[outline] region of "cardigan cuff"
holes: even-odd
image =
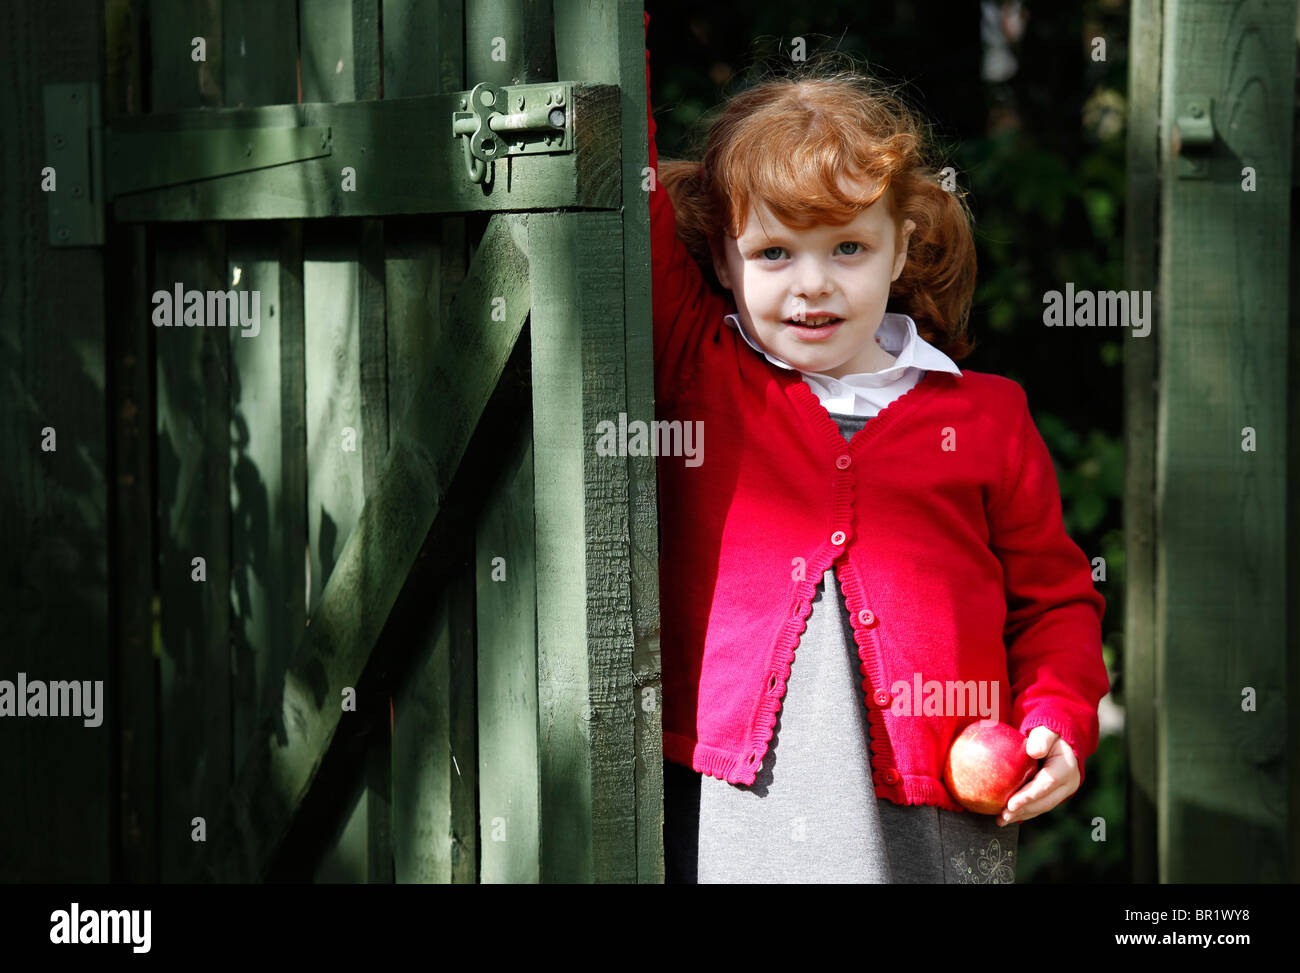
[[[1041,706],[1033,713],[1029,713],[1023,718],[1019,728],[1022,734],[1028,736],[1030,731],[1037,726],[1044,726],[1056,733],[1071,749],[1076,758],[1080,776],[1079,789],[1081,789],[1085,775],[1085,757],[1078,742],[1083,735],[1076,723],[1057,712],[1045,712]]]

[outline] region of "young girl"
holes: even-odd
[[[1097,704],[1109,687],[1100,647],[1104,601],[1092,586],[1089,560],[1065,533],[1054,467],[1017,382],[955,365],[973,349],[963,332],[976,277],[970,218],[960,198],[943,189],[925,149],[922,122],[873,82],[856,74],[805,75],[754,86],[731,99],[710,129],[702,162],[659,162],[649,113],[656,418],[701,424],[708,437],[702,463],[660,455],[663,728],[668,881],[713,882],[1013,882],[1018,823],[1055,807],[1076,790],[1098,741]],[[957,733],[982,716],[1018,727],[1041,768],[997,816],[964,811],[943,784],[944,760]]]

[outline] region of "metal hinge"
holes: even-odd
[[[570,83],[562,82],[507,86],[482,82],[474,86],[467,99],[461,99],[461,110],[452,113],[452,136],[464,138],[467,175],[472,182],[483,183],[489,163],[500,157],[540,153],[562,153],[572,151],[572,91]]]
[[[44,85],[45,140],[46,162],[41,175],[41,188],[47,194],[49,243],[55,246],[101,245],[104,241],[104,221],[102,145],[100,135],[100,101],[98,84],[90,83],[66,83]]]

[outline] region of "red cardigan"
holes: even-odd
[[[657,420],[703,423],[704,462],[689,466],[686,456],[659,456],[661,638],[665,758],[735,784],[752,784],[762,763],[817,583],[834,563],[853,626],[870,726],[874,793],[899,804],[937,806],[960,812],[941,779],[944,759],[953,737],[978,715],[902,715],[891,711],[895,682],[988,680],[997,684],[1000,719],[1025,731],[1042,724],[1060,734],[1082,763],[1098,747],[1098,703],[1109,687],[1100,647],[1104,601],[1092,585],[1089,560],[1064,531],[1056,473],[1019,383],[964,368],[962,377],[932,370],[848,441],[798,373],[776,368],[722,322],[736,304],[710,288],[678,237],[669,193],[661,189],[650,193],[653,281],[653,335]],[[657,172],[654,119],[648,112],[650,166]]]

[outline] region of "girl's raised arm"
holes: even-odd
[[[655,138],[656,130],[650,99],[649,47],[646,51],[647,115],[650,175],[650,197],[649,202],[652,269],[652,313],[656,398],[671,398],[690,381],[699,363],[697,352],[705,334],[711,334],[731,308],[725,298],[710,288],[699,267],[677,235],[675,212],[669,194],[658,182],[659,163]],[[644,24],[648,27],[649,16],[646,12]]]

